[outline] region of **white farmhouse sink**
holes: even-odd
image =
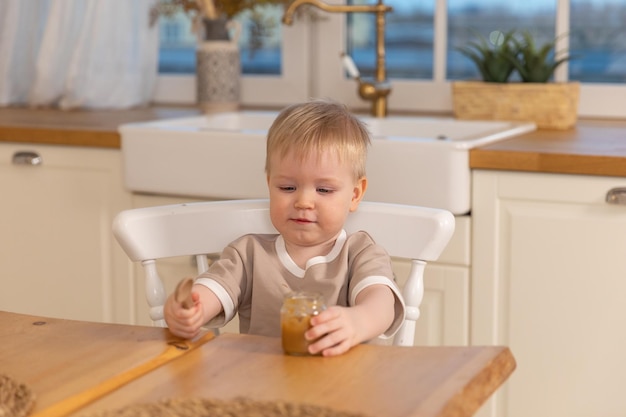
[[[264,171],[266,133],[278,112],[241,111],[204,116],[122,125],[120,129],[125,170],[125,184],[132,191],[171,195],[189,196],[213,199],[266,198],[267,192]],[[535,130],[535,124],[491,121],[461,121],[450,118],[397,117],[380,119],[363,116],[372,134],[373,142],[369,155],[367,170],[369,185],[365,196],[366,200],[418,205],[448,209],[455,214],[466,214],[470,209],[470,188],[469,149]]]

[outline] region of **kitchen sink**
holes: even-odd
[[[125,184],[131,191],[168,195],[174,195],[212,199],[266,198],[267,190],[264,172],[266,132],[278,113],[269,111],[242,111],[201,116],[120,125],[125,173]],[[469,149],[509,138],[535,129],[535,124],[503,121],[463,121],[450,118],[401,116],[384,118],[362,117],[373,137],[367,168],[369,186],[365,195],[366,200],[418,205],[448,209],[455,214],[464,214],[470,211],[471,179],[469,165]]]

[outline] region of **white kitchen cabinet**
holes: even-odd
[[[505,385],[482,411],[482,415],[505,417],[587,417],[592,416],[613,417],[624,416],[626,409],[623,379],[626,369],[626,206],[606,204],[605,197],[610,188],[626,186],[626,178],[489,171],[477,170],[473,175],[472,219],[473,223],[472,258],[471,343],[475,345],[494,344],[509,346],[517,360],[517,368]]]
[[[455,233],[448,246],[438,261],[427,265],[425,272],[425,293],[421,311],[421,316],[417,323],[415,343],[419,345],[467,345],[469,336],[469,304],[470,220],[469,216],[457,216]],[[167,292],[171,292],[182,277],[195,275],[195,266],[191,257],[164,259],[159,266],[159,272],[162,278]],[[136,323],[149,324],[148,309],[143,293],[144,281],[142,268],[138,263],[135,267]],[[199,201],[192,198],[135,194],[133,198],[133,207],[143,207]],[[405,282],[410,266],[408,260],[394,259],[394,267],[400,286]],[[236,332],[239,324],[235,319],[223,329],[228,332]]]
[[[29,314],[104,322],[130,322],[132,317],[132,286],[128,259],[112,236],[111,227],[113,216],[122,209],[130,208],[132,195],[123,188],[121,154],[119,150],[113,149],[8,143],[0,143],[0,190],[2,201],[0,205],[0,309]],[[28,162],[34,154],[41,158],[40,164],[31,166]],[[18,152],[29,152],[20,158]],[[13,161],[14,157],[25,163]]]

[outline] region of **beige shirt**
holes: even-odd
[[[223,306],[223,313],[207,324],[212,327],[221,327],[239,313],[240,332],[271,336],[280,336],[280,311],[284,296],[293,291],[312,291],[322,293],[328,306],[336,305],[347,306],[354,305],[358,293],[370,285],[381,284],[391,288],[395,296],[395,315],[393,323],[382,336],[391,338],[401,325],[405,314],[404,302],[394,279],[390,257],[382,247],[376,244],[366,232],[361,231],[347,236],[343,230],[328,255],[315,257],[309,260],[304,270],[297,266],[286,251],[283,238],[279,235],[246,235],[234,241],[225,248],[219,260],[213,263],[207,272],[197,278],[196,283],[204,285],[216,294]]]

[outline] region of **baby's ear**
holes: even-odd
[[[358,179],[354,187],[352,201],[351,200],[350,211],[352,212],[356,210],[358,206],[364,195],[367,188],[367,181],[366,177],[361,177],[363,178]]]

